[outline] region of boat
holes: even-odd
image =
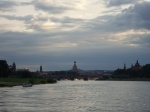
[[[28,83],[23,83],[22,87],[32,87],[32,84]]]

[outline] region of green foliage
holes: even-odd
[[[29,83],[34,84],[35,84],[35,80],[33,78],[29,80]]]
[[[122,69],[118,69],[114,71],[114,75],[122,75],[126,74],[126,70]]]
[[[147,64],[144,66],[143,67],[142,73],[144,77],[149,78],[150,78],[150,64]]]
[[[56,83],[57,81],[53,79],[49,78],[48,80],[47,78],[47,83]]]
[[[56,83],[57,81],[53,79],[49,79],[35,78],[0,78],[0,87],[4,86],[8,86],[11,85],[9,86],[14,85],[12,86],[17,85],[22,85],[22,83],[28,82],[34,84],[41,84],[52,83]]]
[[[0,77],[7,77],[9,72],[9,67],[6,60],[0,60]]]
[[[41,80],[40,83],[42,84],[46,84],[46,80]]]

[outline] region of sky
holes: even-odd
[[[141,65],[144,65],[150,63],[150,6],[150,0],[27,0],[23,1],[19,0],[0,0],[0,59],[6,60],[8,64],[16,63],[17,69],[26,68],[30,69],[31,71],[35,71],[40,69],[40,65],[42,65],[44,71],[66,70],[70,70],[73,66],[73,62],[76,61],[79,69],[86,70],[114,70],[118,68],[123,68],[124,62],[128,68],[138,60]]]

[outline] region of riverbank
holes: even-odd
[[[110,79],[105,79],[107,80],[100,79],[96,79],[96,81],[150,81],[150,78],[114,78]]]
[[[33,84],[47,84],[48,83],[53,84],[57,82],[56,80],[52,79],[48,79],[34,78],[0,78],[0,87],[10,87],[22,85],[22,84],[27,82]]]

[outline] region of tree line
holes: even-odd
[[[15,69],[17,69],[12,66],[12,65],[8,65],[7,61],[5,60],[0,60],[0,77],[12,77],[27,78],[33,78],[31,77],[35,76],[36,73],[35,72],[31,72],[27,70],[16,71]],[[15,66],[14,62],[13,64]]]

